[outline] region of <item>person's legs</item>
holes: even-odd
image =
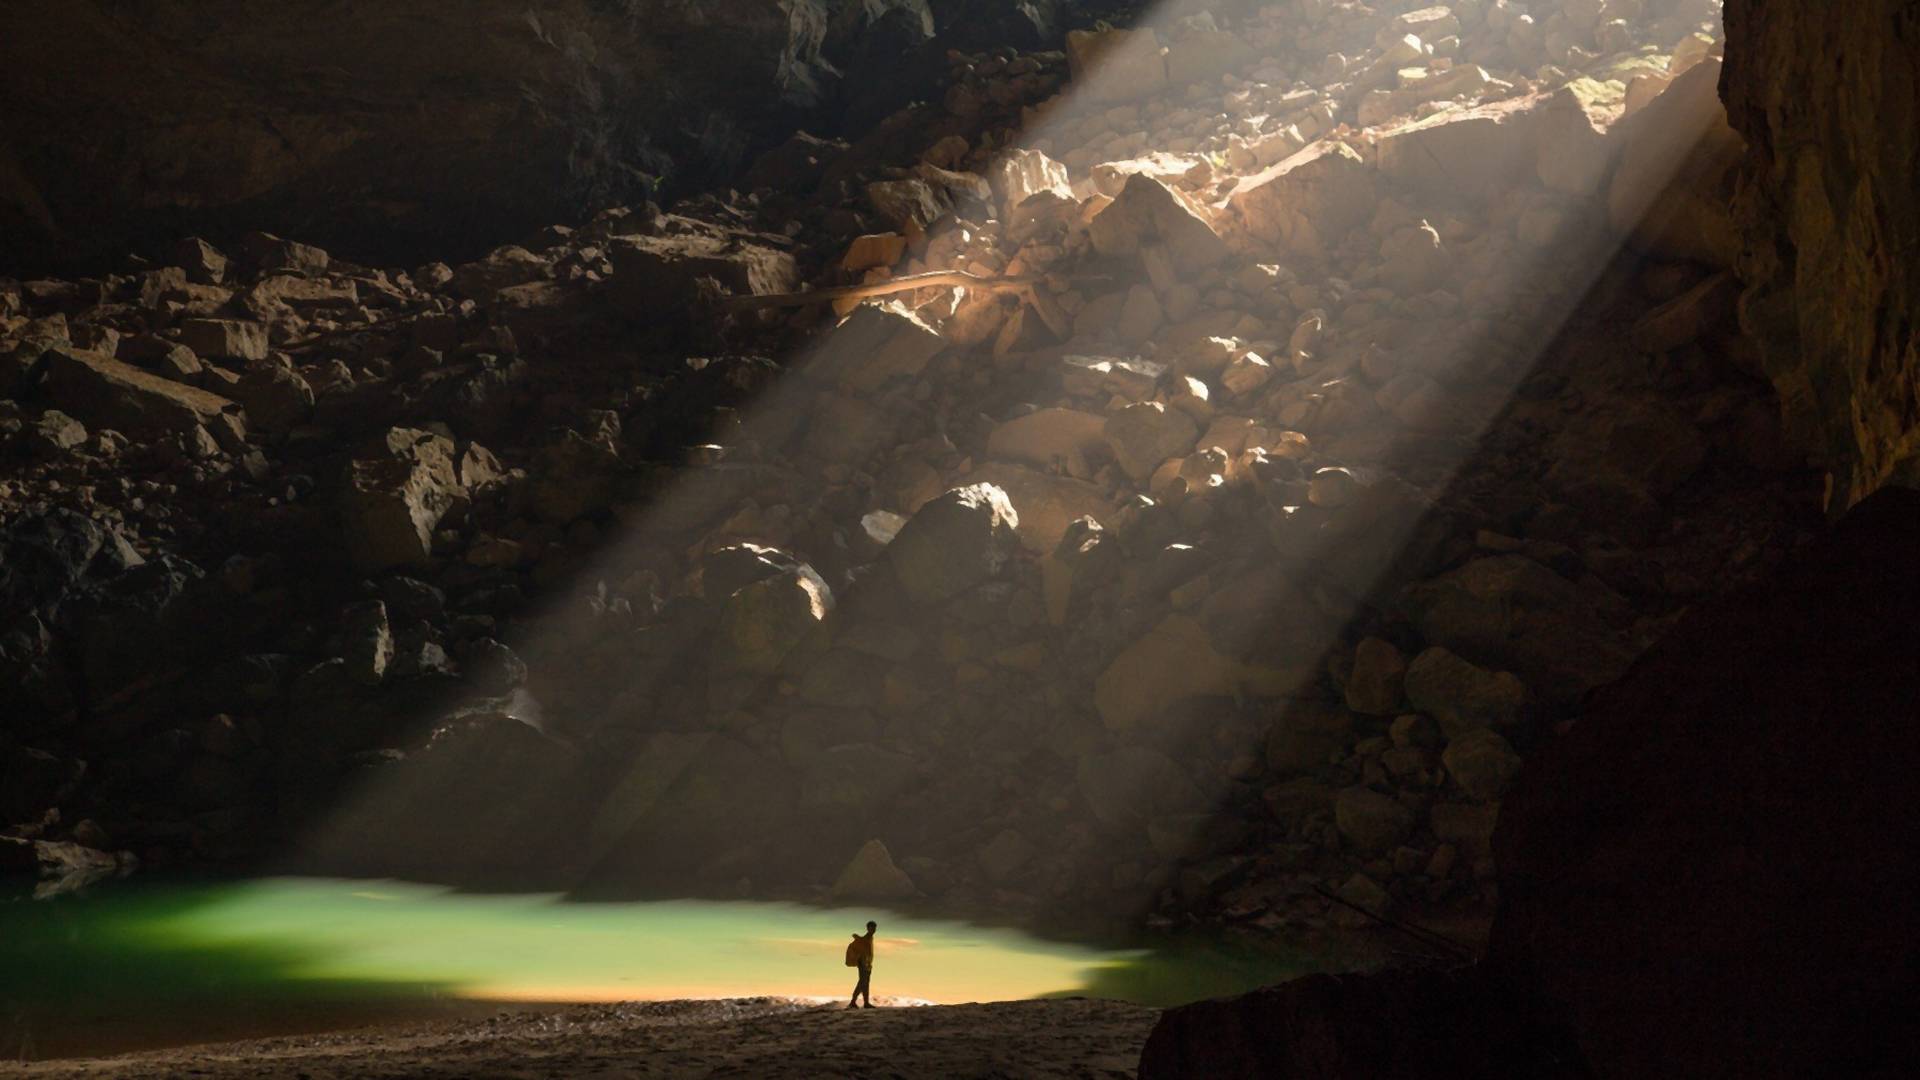
[[[871,968],[862,964],[858,969],[859,973],[857,982],[850,1000],[849,1007],[856,1007],[863,994],[868,994],[868,988]]]

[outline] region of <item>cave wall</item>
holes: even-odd
[[[829,98],[838,73],[820,57],[828,20],[827,0],[417,0],[337,0],[324,4],[210,4],[175,0],[16,0],[0,10],[0,234],[7,237],[4,271],[39,272],[154,246],[181,233],[229,234],[257,228],[309,238],[355,254],[476,252],[520,231],[579,218],[597,207],[646,197],[659,177],[697,179],[736,166],[754,142]]]
[[[1722,88],[1731,124],[1748,139],[1735,210],[1743,242],[1738,271],[1747,283],[1741,319],[1762,346],[1767,371],[1780,390],[1790,431],[1833,476],[1828,508],[1836,514],[1885,484],[1920,482],[1920,275],[1913,258],[1920,249],[1920,200],[1915,199],[1916,152],[1920,150],[1920,9],[1905,0],[1854,0],[1839,18],[1834,6],[1802,0],[1726,0],[1727,49]]]

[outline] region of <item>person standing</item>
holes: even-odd
[[[866,935],[854,934],[847,950],[847,964],[858,968],[858,978],[848,1008],[859,1007],[863,999],[865,1008],[873,1008],[870,998],[870,981],[874,955],[874,940],[878,925],[870,920],[866,925]]]

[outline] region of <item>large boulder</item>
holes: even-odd
[[[453,443],[445,437],[414,429],[394,428],[386,434],[376,454],[352,460],[346,468],[340,506],[346,549],[358,567],[369,571],[428,562],[432,554],[435,529],[443,516],[464,494],[455,469]]]
[[[58,347],[44,356],[46,393],[59,408],[97,428],[110,428],[136,435],[184,434],[199,426],[218,427],[223,414],[232,413],[237,421],[241,407],[227,398],[151,374],[98,353]]]
[[[1364,223],[1376,212],[1379,196],[1375,171],[1351,148],[1337,141],[1324,140],[1312,144],[1263,171],[1239,180],[1229,198],[1229,204],[1253,237],[1293,253],[1321,258],[1353,228]]]
[[[609,289],[614,304],[623,314],[638,320],[661,318],[686,311],[689,307],[724,296],[756,295],[791,291],[796,287],[797,271],[791,254],[752,244],[739,243],[721,235],[691,232],[664,236],[632,235],[614,237],[607,248],[615,273]]]
[[[1176,703],[1198,697],[1281,696],[1294,691],[1303,679],[1303,671],[1249,663],[1220,653],[1201,621],[1186,614],[1169,614],[1146,633],[1119,652],[1095,681],[1094,703],[1105,726],[1116,733],[1144,729]]]
[[[1550,700],[1569,698],[1618,678],[1634,655],[1613,626],[1626,610],[1624,600],[1600,587],[1570,582],[1539,563],[1520,555],[1499,555],[1475,560],[1439,577],[1406,590],[1404,606],[1425,638],[1474,663],[1513,672],[1529,689]]]
[[[886,548],[887,559],[905,592],[916,601],[936,604],[999,574],[1016,550],[1018,516],[1004,491],[991,484],[979,483],[953,489],[921,506]]]
[[[808,375],[837,383],[841,388],[871,394],[896,377],[916,377],[947,342],[907,307],[896,302],[868,302],[856,307],[846,320],[831,331],[806,368]]]
[[[1157,244],[1163,247],[1174,269],[1183,273],[1197,273],[1218,264],[1229,254],[1229,248],[1200,209],[1164,183],[1145,174],[1135,174],[1127,178],[1117,197],[1094,217],[1089,227],[1089,236],[1096,250],[1103,255],[1119,257],[1136,255],[1143,246]]]

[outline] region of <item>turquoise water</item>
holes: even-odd
[[[784,903],[688,901],[581,903],[550,895],[473,895],[432,886],[386,881],[269,879],[213,886],[116,888],[91,896],[0,904],[0,1060],[318,1028],[476,1001],[564,1002],[775,995],[832,1000],[847,994],[853,980],[843,961],[845,943],[871,917],[880,923],[873,989],[878,996],[938,1004],[1080,994],[1162,1005],[1243,990],[1335,964],[1293,952],[1179,939],[1127,949],[1045,940],[1017,931],[866,909],[829,910]]]

